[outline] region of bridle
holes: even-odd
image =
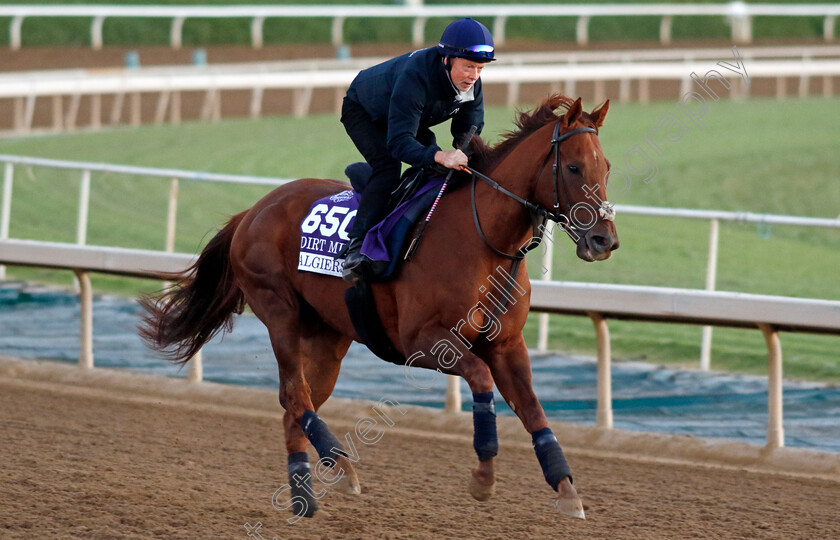
[[[543,234],[545,221],[549,219],[558,223],[564,219],[568,224],[564,229],[571,237],[571,231],[567,227],[574,229],[570,219],[564,216],[572,210],[571,200],[566,182],[563,181],[563,173],[560,164],[560,145],[567,139],[575,135],[583,133],[598,133],[593,127],[583,127],[560,134],[560,120],[554,126],[551,142],[551,149],[544,160],[535,178],[539,179],[549,160],[553,157],[553,176],[554,212],[542,206],[529,201],[510,191],[488,176],[468,166],[461,167],[472,175],[471,190],[471,202],[474,220],[477,231],[482,240],[489,249],[498,255],[513,261],[521,261],[528,252],[538,246]],[[482,229],[477,211],[475,191],[477,182],[479,178],[494,189],[525,206],[531,216],[534,234],[530,243],[512,255],[499,250],[490,244]],[[614,221],[615,211],[613,205],[606,201],[602,201],[600,207],[596,209],[601,218],[607,221]],[[561,205],[561,190],[565,208],[558,210]]]

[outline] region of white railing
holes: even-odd
[[[59,169],[80,171],[80,192],[78,204],[76,236],[78,245],[85,245],[87,236],[90,195],[91,172],[99,172],[165,178],[170,179],[170,185],[167,212],[166,232],[164,240],[165,251],[170,252],[174,251],[177,217],[179,182],[183,180],[259,185],[275,187],[293,180],[242,175],[231,175],[181,170],[58,160],[8,155],[0,155],[0,163],[4,163],[3,172],[2,205],[0,205],[0,240],[8,239],[10,226],[15,165],[38,166]],[[0,280],[5,279],[5,267],[0,264]]]
[[[608,429],[613,428],[610,340],[607,319],[612,318],[674,323],[705,324],[760,329],[764,335],[768,350],[768,414],[767,447],[774,448],[784,447],[782,353],[778,330],[840,335],[840,301],[833,301],[655,287],[566,282],[532,282],[531,310],[590,317],[595,325],[597,341],[598,358],[596,425]],[[72,269],[80,280],[80,367],[93,368],[92,327],[92,294],[88,272],[155,278],[167,272],[183,270],[194,262],[195,256],[106,247],[97,247],[34,241],[0,239],[0,263],[28,266]],[[448,384],[446,401],[448,410],[459,411],[459,384]],[[196,382],[202,379],[200,357],[190,360],[189,379]]]
[[[763,4],[731,2],[715,4],[704,3],[692,4],[506,4],[430,5],[294,5],[270,6],[251,5],[235,6],[151,6],[63,5],[14,5],[0,6],[0,17],[11,17],[10,32],[10,47],[19,50],[22,40],[22,24],[26,17],[92,17],[90,31],[92,48],[99,49],[103,46],[102,30],[106,18],[133,18],[138,17],[171,19],[170,44],[177,49],[182,46],[182,30],[186,18],[243,18],[251,20],[251,43],[254,48],[262,48],[264,23],[267,18],[324,18],[332,20],[331,36],[333,45],[344,44],[343,26],[346,18],[412,18],[412,43],[417,46],[424,44],[425,24],[429,18],[492,17],[494,38],[498,45],[504,44],[506,21],[512,17],[576,17],[576,42],[581,45],[589,42],[589,25],[592,18],[608,16],[632,17],[645,16],[661,16],[659,39],[664,44],[670,43],[673,17],[684,16],[725,17],[731,26],[733,42],[746,43],[752,41],[752,19],[757,16],[784,17],[824,17],[823,34],[826,41],[833,41],[836,17],[840,12],[840,4]]]
[[[75,129],[82,95],[91,98],[91,127],[100,127],[102,123],[102,95],[114,95],[110,120],[112,124],[120,124],[125,96],[130,96],[131,123],[138,126],[141,121],[141,93],[158,93],[154,123],[163,123],[167,116],[175,124],[181,120],[181,92],[200,91],[205,93],[201,119],[217,121],[221,118],[222,91],[251,90],[250,117],[259,117],[262,111],[264,91],[283,88],[293,92],[292,115],[299,117],[308,114],[315,89],[330,88],[335,90],[335,101],[337,109],[347,88],[359,69],[331,69],[267,72],[262,70],[244,71],[238,68],[207,68],[175,69],[152,68],[147,69],[97,70],[0,75],[0,98],[13,99],[12,124],[14,132],[25,133],[32,129],[36,100],[52,96],[53,129]],[[680,82],[680,95],[689,91],[694,83],[692,73],[702,76],[711,68],[707,63],[694,60],[678,62],[611,62],[583,64],[498,65],[482,74],[484,84],[502,84],[506,86],[508,107],[518,104],[521,84],[549,82],[551,91],[559,91],[564,80],[566,95],[577,95],[576,84],[582,81],[595,81],[595,102],[606,98],[605,82],[619,81],[619,101],[628,101],[631,97],[631,82],[638,81],[638,99],[643,102],[649,101],[649,84],[651,80]],[[809,94],[811,77],[823,77],[822,94],[828,96],[833,94],[833,78],[840,75],[840,58],[796,60],[751,60],[743,66],[751,79],[771,78],[777,80],[777,96],[783,96],[787,78],[798,77],[800,97]],[[729,96],[742,99],[750,90],[736,71],[718,69],[721,75],[735,81]],[[70,97],[67,113],[62,114],[63,95]]]
[[[719,222],[724,221],[740,223],[752,223],[760,225],[779,225],[834,228],[840,230],[840,215],[835,219],[812,218],[751,213],[667,208],[655,207],[617,205],[615,209],[623,214],[708,220],[710,225],[706,276],[705,281],[705,287],[707,291],[715,290],[719,237]],[[710,369],[711,355],[712,327],[707,325],[703,329],[700,365],[701,369],[706,371]]]
[[[179,180],[204,181],[262,185],[274,187],[293,181],[288,179],[206,173],[191,171],[69,161],[7,155],[0,155],[0,161],[4,166],[2,206],[0,204],[0,240],[8,239],[11,213],[14,171],[15,165],[37,166],[80,171],[80,192],[76,236],[78,245],[84,245],[87,234],[91,172],[103,172],[152,177],[169,178],[170,182],[164,245],[167,252],[172,252],[175,244]],[[818,227],[840,229],[840,215],[835,219],[800,217],[750,213],[653,207],[626,205],[617,205],[617,211],[624,215],[636,215],[709,220],[710,230],[705,285],[707,291],[714,291],[716,279],[719,237],[718,232],[720,221],[755,224]],[[702,370],[709,370],[712,333],[711,325],[703,329],[700,364]],[[549,326],[548,313],[539,315],[538,349],[544,351],[548,349]],[[546,241],[541,263],[546,270],[543,279],[548,281],[552,279],[551,270],[553,242]],[[5,278],[5,268],[0,265],[0,280]]]

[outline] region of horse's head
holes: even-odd
[[[597,136],[609,109],[609,101],[590,113],[583,112],[581,99],[573,100],[558,93],[549,97],[533,111],[520,112],[515,122],[517,129],[503,134],[503,140],[494,147],[487,146],[479,139],[474,139],[471,172],[515,200],[526,206],[533,216],[547,217],[558,223],[576,243],[578,257],[586,261],[606,260],[620,245],[613,221],[616,213],[606,197],[606,183],[610,165],[604,154]],[[502,181],[511,189],[507,189],[478,170],[483,170]],[[559,108],[566,110],[562,116],[554,112]]]
[[[532,200],[552,213],[551,218],[558,222],[576,243],[578,257],[586,261],[604,260],[610,257],[612,251],[619,248],[619,241],[613,220],[615,215],[612,205],[607,201],[606,184],[610,163],[605,157],[597,135],[609,108],[609,100],[589,114],[583,111],[580,98],[573,102],[568,98],[558,96],[547,101],[548,105],[568,107],[565,114],[546,124],[533,139],[539,139],[540,155],[545,156],[537,175]]]

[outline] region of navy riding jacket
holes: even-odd
[[[477,125],[479,134],[484,124],[483,100],[481,80],[476,81],[473,90],[473,100],[461,103],[455,99],[458,93],[450,79],[437,48],[427,48],[403,55],[361,71],[348,88],[347,98],[359,103],[377,124],[387,125],[387,149],[393,157],[414,166],[433,165],[435,153],[441,150],[429,128],[452,118],[451,130],[456,145],[468,131],[471,125]]]

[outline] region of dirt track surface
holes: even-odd
[[[444,413],[409,407],[404,417],[392,410],[395,422],[376,445],[359,445],[358,471],[364,493],[354,498],[327,491],[316,518],[289,525],[284,514],[271,507],[271,495],[287,481],[279,407],[272,392],[179,381],[101,370],[86,373],[74,366],[3,361],[0,369],[0,538],[247,538],[243,524],[261,522],[263,538],[625,538],[840,538],[840,484],[837,477],[754,473],[739,467],[700,465],[566,448],[587,513],[586,522],[560,516],[553,511],[551,494],[524,433],[512,435],[515,420],[500,418],[501,449],[497,464],[497,496],[486,504],[471,500],[465,485],[474,459],[467,417],[449,421]],[[354,421],[370,413],[370,403],[338,401],[325,404],[322,414],[339,438],[352,429]]]

